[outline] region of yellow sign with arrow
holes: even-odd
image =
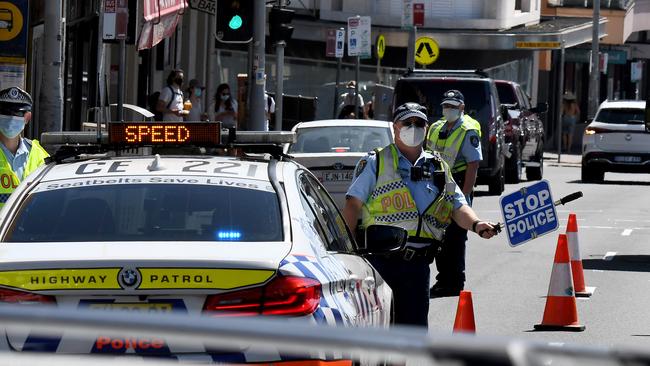
[[[422,65],[429,65],[435,62],[439,55],[439,47],[437,43],[433,38],[429,37],[419,37],[415,43],[415,61]]]

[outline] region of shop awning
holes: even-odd
[[[185,10],[188,6],[186,0],[144,0],[143,10],[145,22],[140,33],[138,44],[138,50],[151,48],[164,39],[170,37],[174,32],[180,18]]]

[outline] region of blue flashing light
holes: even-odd
[[[239,15],[236,15],[232,17],[228,25],[230,29],[235,30],[239,29],[243,24],[243,20],[242,19]]]
[[[233,241],[240,240],[242,235],[241,232],[237,231],[218,231],[217,233],[217,237],[219,240],[223,240],[225,241],[229,240]]]

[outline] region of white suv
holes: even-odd
[[[582,157],[582,170],[581,177],[583,182],[602,182],[606,171],[615,172],[638,173],[636,172],[650,173],[650,133],[646,132],[644,123],[645,101],[605,101],[600,106],[594,119],[586,128],[583,136]]]

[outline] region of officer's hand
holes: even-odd
[[[478,235],[485,239],[487,239],[491,238],[496,235],[500,232],[500,225],[481,221],[476,226],[476,231]]]

